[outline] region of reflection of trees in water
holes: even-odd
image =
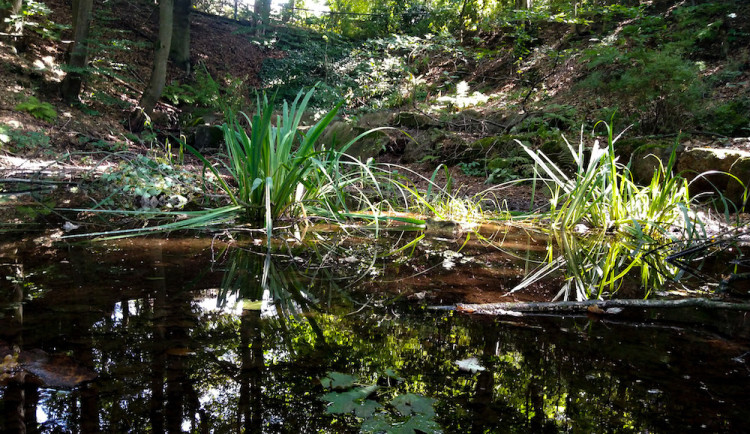
[[[141,292],[94,294],[81,289],[73,294],[82,300],[96,299],[86,311],[65,312],[65,305],[53,313],[55,331],[38,326],[53,323],[43,299],[24,312],[24,343],[69,352],[80,362],[96,368],[98,380],[69,392],[36,391],[19,384],[3,386],[3,428],[20,422],[19,396],[23,395],[24,424],[31,428],[38,405],[50,418],[45,427],[87,427],[116,432],[166,432],[188,426],[195,433],[206,427],[219,431],[356,431],[359,423],[353,418],[327,414],[320,397],[325,393],[316,381],[331,371],[349,373],[368,385],[383,379],[382,373],[391,369],[404,379],[392,393],[417,393],[437,399],[438,419],[447,432],[482,432],[486,430],[530,432],[570,430],[591,431],[655,431],[668,430],[663,421],[668,416],[674,429],[699,420],[714,432],[742,424],[744,416],[732,403],[742,402],[740,388],[749,386],[747,377],[726,374],[727,365],[699,366],[706,361],[739,356],[744,349],[713,351],[707,339],[686,338],[682,329],[619,326],[609,323],[590,323],[585,319],[520,319],[509,325],[390,305],[364,308],[354,315],[342,314],[358,310],[348,299],[336,300],[336,289],[302,275],[287,261],[235,248],[227,254],[221,291],[224,310],[203,310],[188,277],[164,270],[165,255],[154,248]],[[475,356],[486,370],[473,374],[458,370],[455,361]],[[248,299],[237,304],[245,309],[231,310],[233,294]],[[725,421],[711,419],[709,415],[724,412]],[[91,275],[79,277],[82,289]],[[732,381],[737,388],[721,388]],[[689,375],[692,381],[682,381],[681,375]],[[722,406],[708,394],[726,402]],[[332,298],[331,304],[314,303]]]

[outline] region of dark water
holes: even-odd
[[[331,234],[321,233],[317,250],[281,247],[269,256],[263,251],[207,239],[138,239],[76,246],[52,243],[45,237],[10,240],[0,246],[3,276],[0,306],[0,356],[5,357],[0,382],[0,432],[356,432],[375,417],[404,433],[410,420],[393,405],[393,398],[407,395],[433,399],[434,416],[425,417],[446,432],[750,432],[750,319],[743,313],[694,310],[631,312],[606,320],[581,316],[483,318],[426,309],[426,304],[491,301],[518,282],[530,266],[528,261],[546,256],[535,235],[523,234],[506,238],[506,253],[470,241],[459,256],[452,255],[464,241],[438,237],[427,247],[421,246],[408,260],[368,258],[368,243],[361,239],[327,248]],[[379,386],[367,397],[381,406],[372,417],[329,413],[325,378],[333,373],[350,375],[360,386]],[[395,246],[407,244],[410,234],[385,237]],[[559,282],[552,279],[546,291],[554,295]]]

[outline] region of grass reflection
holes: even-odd
[[[554,299],[574,300],[579,301],[612,297],[622,289],[638,292],[626,295],[636,298],[647,298],[652,291],[663,288],[668,281],[675,281],[681,274],[680,270],[667,260],[668,252],[659,245],[628,237],[613,237],[605,233],[595,233],[585,236],[567,231],[558,231],[550,241],[556,254],[551,254],[548,261],[531,273],[511,291],[521,290],[559,270],[563,273],[565,282]]]
[[[250,250],[239,248],[229,250],[226,270],[223,277],[217,299],[217,305],[224,308],[230,299],[242,300],[244,309],[267,311],[271,309],[275,310],[274,316],[288,317],[315,308],[315,297],[305,289],[309,287],[303,280],[303,276],[290,266],[285,269],[280,269],[271,252],[260,253]],[[284,256],[285,260],[289,261],[289,257]]]

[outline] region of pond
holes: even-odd
[[[463,302],[478,303],[499,301],[549,254],[547,236],[520,230],[491,234],[500,250],[477,239],[436,233],[414,244],[414,232],[387,232],[378,244],[366,236],[347,236],[337,229],[320,227],[305,236],[317,240],[312,246],[287,241],[269,253],[258,240],[176,236],[74,244],[52,241],[48,235],[7,237],[0,247],[3,278],[0,306],[0,395],[0,429],[4,432],[359,432],[363,430],[398,432],[743,432],[750,429],[750,365],[750,320],[745,312],[697,309],[629,310],[612,317],[577,315],[472,316],[428,307]],[[549,300],[556,294],[564,278],[554,275],[514,294],[516,300]],[[376,245],[402,253],[385,258],[368,253]]]

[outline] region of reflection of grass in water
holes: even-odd
[[[612,126],[604,124],[607,130],[607,146],[601,149],[595,141],[587,161],[582,135],[577,151],[565,140],[576,165],[574,173],[569,174],[543,153],[521,145],[534,160],[545,184],[551,193],[551,209],[547,215],[556,234],[560,255],[528,276],[515,290],[524,288],[560,268],[565,268],[566,282],[556,297],[567,299],[573,297],[578,300],[614,295],[623,284],[623,278],[636,272],[640,272],[640,282],[645,296],[677,275],[678,270],[668,264],[660,245],[665,240],[673,241],[679,236],[688,240],[695,239],[700,231],[705,234],[704,224],[691,208],[692,203],[686,179],[673,173],[676,161],[676,145],[673,149],[666,167],[659,159],[650,183],[644,187],[635,183],[629,165],[619,163],[615,154]],[[593,228],[598,234],[581,239],[570,232],[582,225],[585,229]],[[619,232],[622,236],[615,239],[606,233]]]
[[[572,296],[577,300],[584,300],[592,298],[600,299],[605,296],[613,296],[623,284],[626,277],[638,272],[644,297],[648,296],[653,289],[660,288],[669,280],[673,279],[677,273],[677,269],[666,262],[664,253],[654,249],[654,244],[647,244],[628,238],[614,239],[602,233],[588,238],[580,238],[570,233],[560,232],[556,238],[560,251],[561,264],[564,264],[566,281],[556,298],[562,297],[567,300]]]
[[[261,310],[261,303],[267,303],[269,307],[274,307],[279,315],[284,317],[302,312],[315,307],[315,298],[306,290],[306,286],[303,282],[303,276],[294,269],[280,270],[269,252],[263,254],[239,248],[234,248],[229,253],[226,270],[222,280],[217,302],[219,306],[224,306],[230,298],[242,300],[245,306],[254,309]]]
[[[549,276],[561,272],[564,278],[564,284],[554,298],[568,300],[572,298],[579,301],[612,297],[623,287],[628,277],[640,282],[640,287],[644,292],[637,297],[647,297],[653,290],[661,288],[670,280],[676,280],[681,271],[667,261],[667,253],[662,245],[625,236],[616,238],[603,232],[594,233],[584,236],[566,231],[555,231],[549,241],[546,262],[529,272],[523,280],[511,290],[511,293],[527,288],[532,285],[541,282]]]
[[[585,236],[564,231],[554,232],[558,255],[552,255],[551,243],[548,262],[527,275],[527,277],[511,291],[518,291],[540,281],[552,273],[561,271],[566,281],[554,299],[574,299],[579,301],[612,297],[624,287],[632,291],[634,284],[641,293],[634,294],[630,291],[627,296],[633,298],[646,298],[654,291],[665,289],[669,282],[677,282],[685,275],[690,275],[700,280],[706,289],[710,285],[726,285],[733,277],[743,279],[739,264],[733,267],[729,278],[720,279],[705,271],[704,259],[726,253],[728,248],[734,245],[742,232],[734,230],[729,232],[701,240],[693,240],[665,244],[627,237],[615,237],[602,233]],[[742,256],[741,250],[731,254]],[[674,252],[682,246],[682,250]]]

